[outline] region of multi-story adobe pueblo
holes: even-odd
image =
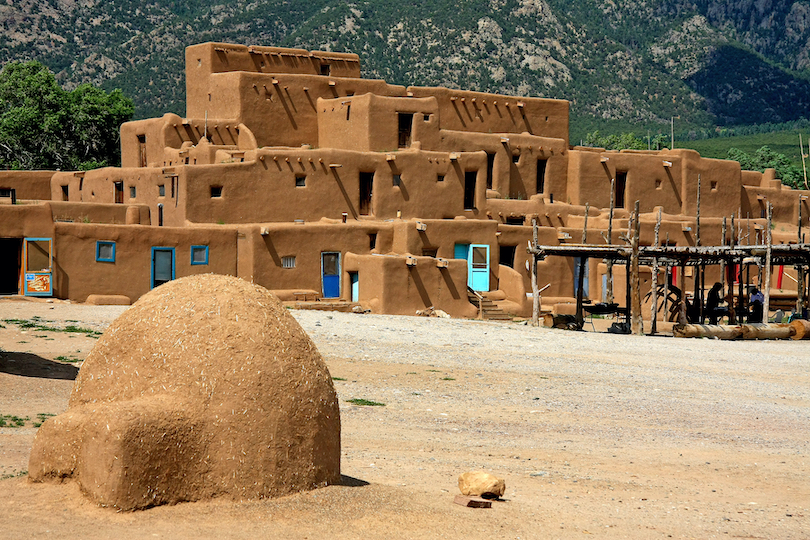
[[[702,245],[721,245],[721,220],[734,214],[756,244],[763,229],[766,203],[774,205],[774,242],[796,242],[798,217],[810,215],[805,198],[810,192],[790,190],[769,172],[743,171],[735,161],[705,159],[693,150],[621,151],[569,146],[569,103],[563,100],[507,96],[442,88],[406,87],[361,78],[358,55],[205,42],[186,49],[187,117],[173,115],[125,123],[121,128],[122,167],[80,172],[0,172],[0,257],[0,293],[50,295],[76,301],[131,302],[158,284],[185,275],[210,272],[239,276],[275,291],[283,299],[355,302],[378,313],[412,314],[431,305],[454,316],[476,316],[478,311],[468,298],[468,287],[485,295],[508,313],[525,316],[531,312],[528,242],[536,219],[542,245],[580,241],[588,204],[588,243],[606,244],[612,180],[615,203],[612,243],[618,243],[635,201],[640,201],[641,244],[651,245],[659,206],[664,214],[660,234],[670,245],[693,246],[697,195],[700,176]],[[544,307],[573,302],[578,260],[552,256],[539,264]],[[593,262],[586,266],[585,294],[596,301],[604,299],[606,264]],[[623,298],[623,268],[618,268],[616,297]],[[649,290],[650,269],[642,269],[642,280]]]

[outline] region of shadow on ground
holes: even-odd
[[[0,352],[0,373],[30,377],[53,379],[71,380],[75,380],[79,369],[75,366],[50,360],[31,353],[9,352]]]
[[[341,475],[341,480],[338,485],[349,487],[359,487],[366,486],[370,485],[369,482],[356,478],[344,475]]]

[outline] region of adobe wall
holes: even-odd
[[[17,200],[51,200],[51,195],[50,180],[54,173],[53,171],[0,171],[0,189],[15,189]],[[56,200],[61,200],[61,196]]]
[[[150,208],[143,204],[113,204],[52,201],[48,205],[51,210],[53,222],[70,222],[81,223],[143,225],[150,225]]]
[[[567,190],[568,165],[566,140],[533,136],[525,134],[512,134],[508,135],[473,133],[448,130],[441,130],[440,139],[433,147],[423,143],[423,148],[435,149],[447,152],[470,151],[485,151],[492,161],[491,191],[487,194],[488,198],[498,198],[522,200],[537,196],[565,201]],[[541,160],[545,162],[545,174],[542,181],[538,182],[538,168]],[[542,188],[538,193],[539,183],[543,183]]]
[[[438,100],[441,122],[440,129],[489,133],[525,133],[552,138],[563,139],[568,147],[569,125],[569,102],[565,100],[525,97],[518,97],[469,91],[454,90],[440,87],[408,87],[407,94],[417,98],[434,97]]]
[[[390,222],[366,222],[350,221],[346,223],[324,220],[316,223],[276,223],[240,228],[240,234],[244,236],[244,250],[240,244],[239,257],[249,259],[252,263],[250,270],[240,268],[239,276],[247,279],[247,274],[254,282],[272,290],[314,290],[321,294],[321,255],[324,251],[341,253],[341,278],[345,277],[345,260],[349,253],[386,253],[391,249],[392,227]],[[291,268],[283,268],[283,257],[295,257],[295,265]],[[350,295],[350,290],[342,285],[341,296],[345,301]],[[372,234],[375,248],[371,250]],[[267,234],[260,234],[263,228]]]
[[[423,99],[380,96],[370,93],[344,98],[328,99],[319,98],[317,102],[318,146],[359,151],[392,152],[413,146],[427,150],[439,149],[429,144],[413,144],[422,142],[423,138],[433,141],[437,139],[439,128],[438,105],[434,98]],[[409,142],[400,146],[399,135],[399,122],[400,114],[412,115]]]
[[[400,217],[451,218],[457,216],[480,217],[486,203],[483,171],[487,158],[483,152],[460,154],[457,160],[451,161],[446,154],[406,151],[391,154],[392,160],[387,154],[326,150],[275,148],[246,153],[247,162],[179,168],[181,198],[188,197],[184,206],[188,221],[199,223],[230,223],[291,222],[298,219],[315,220],[322,218],[341,219],[344,212],[352,219],[388,219]],[[371,204],[368,214],[362,214],[360,204],[360,172],[374,174]],[[466,171],[476,171],[475,202],[477,209],[464,209],[464,184]],[[222,186],[221,197],[212,197],[212,186]],[[400,174],[400,186],[394,185],[394,174]],[[296,186],[296,176],[303,185]]]
[[[194,228],[160,228],[137,225],[114,225],[67,223],[55,223],[54,228],[54,296],[82,302],[91,294],[127,296],[133,301],[151,289],[151,247],[170,247],[175,249],[175,277],[197,274],[210,273],[236,275],[236,233],[234,229]],[[115,241],[115,262],[96,262],[96,241]],[[203,245],[209,248],[208,264],[192,266],[190,249],[192,245]]]
[[[54,223],[51,218],[51,209],[49,203],[45,202],[33,203],[0,206],[0,224],[2,224],[2,231],[0,237],[7,238],[17,238],[32,237],[49,238],[53,236]]]
[[[697,151],[680,149],[669,152],[681,155],[684,162],[682,170],[682,193],[683,205],[681,213],[692,216],[696,216],[697,202],[698,176],[700,176],[701,200],[701,217],[716,217],[729,216],[733,213],[737,213],[741,204],[741,175],[740,164],[734,161],[702,158]]]
[[[414,257],[416,264],[412,266],[406,265],[406,256],[381,256],[348,254],[346,258],[346,272],[358,272],[359,301],[377,313],[413,315],[418,311],[431,307],[442,310],[455,317],[475,317],[478,311],[468,300],[466,289],[467,271],[466,260],[449,260],[446,267],[438,267],[434,258],[428,257]],[[344,278],[344,288],[349,284]]]

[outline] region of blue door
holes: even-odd
[[[340,253],[336,252],[322,252],[322,294],[323,298],[340,298]]]
[[[175,279],[175,249],[166,247],[153,247],[151,261],[151,287],[154,288],[162,284]]]
[[[490,245],[482,245],[470,244],[467,260],[468,266],[468,286],[475,291],[489,291],[489,267]]]

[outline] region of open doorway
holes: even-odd
[[[22,256],[22,238],[0,238],[0,259],[6,262],[0,265],[0,295],[4,295],[19,294],[20,275]]]

